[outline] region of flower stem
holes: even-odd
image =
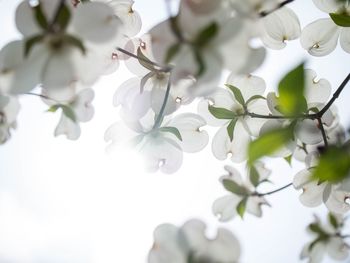
[[[327,149],[328,145],[328,142],[327,137],[321,117],[318,117],[317,119],[319,127],[319,128],[321,131],[324,143],[324,145]]]
[[[264,193],[258,193],[258,192],[251,195],[262,197],[263,196],[264,196],[273,194],[283,190],[291,186],[294,183],[290,183],[286,185],[272,191]]]
[[[155,128],[159,128],[163,120],[163,117],[166,106],[170,93],[171,86],[171,82],[170,77],[171,79],[171,74],[170,72],[168,79],[167,86],[163,102],[161,108],[154,124],[153,129]]]
[[[260,12],[260,17],[264,17],[272,13],[288,4],[294,1],[295,0],[286,0],[280,3],[274,8],[270,10],[266,11],[264,11]]]

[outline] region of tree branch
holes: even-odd
[[[295,0],[286,0],[280,3],[274,8],[270,10],[266,11],[264,11],[260,12],[260,17],[264,17],[272,13],[288,4],[294,1]]]
[[[283,190],[293,185],[293,183],[290,183],[284,186],[269,192],[263,193],[258,193],[258,192],[251,195],[260,197],[273,194]]]
[[[328,142],[327,137],[322,121],[321,117],[318,117],[317,119],[319,127],[319,128],[321,131],[324,143],[324,145],[327,149],[328,145]]]

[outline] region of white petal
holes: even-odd
[[[67,117],[62,113],[60,120],[55,130],[55,136],[64,135],[66,135],[67,139],[73,140],[77,140],[80,136],[81,132],[79,124],[74,122],[69,118]]]
[[[326,13],[334,13],[338,11],[345,3],[343,4],[342,5],[341,1],[333,0],[313,0],[314,4],[321,10]]]
[[[116,37],[119,32],[118,32],[121,25],[121,22],[118,17],[115,16],[112,8],[107,5],[103,3],[93,2],[89,2],[79,6],[75,11],[72,20],[72,24],[76,33],[82,37],[87,39],[93,42],[99,43],[108,41]]]
[[[249,197],[247,201],[246,208],[247,212],[248,212],[258,217],[260,217],[262,216],[262,212],[261,205],[266,204],[267,204],[267,202],[263,197],[259,197],[253,196],[254,197]]]
[[[350,28],[342,28],[340,35],[340,44],[344,51],[347,51],[345,52],[350,53]]]
[[[306,26],[303,30],[300,39],[302,47],[308,51],[311,55],[316,56],[324,56],[332,52],[336,48],[339,35],[340,29],[329,17],[324,19],[319,19]]]
[[[117,122],[112,125],[105,131],[104,138],[105,142],[109,144],[106,148],[106,151],[110,153],[114,151],[123,145],[130,143],[131,140],[135,138],[138,134],[136,133],[132,130],[128,128],[125,124],[121,122]]]
[[[178,142],[184,152],[197,152],[203,149],[207,145],[209,140],[209,136],[206,131],[202,131],[199,129],[207,124],[204,119],[198,115],[191,113],[184,113],[186,114],[181,114],[173,118],[167,125],[168,126],[177,128],[181,134],[182,140]]]
[[[94,109],[91,103],[94,97],[94,91],[91,89],[85,89],[79,93],[76,99],[72,105],[78,121],[82,122],[86,122],[92,119],[92,118],[94,114]]]
[[[180,234],[179,239],[183,242],[182,246],[188,247],[190,250],[195,251],[200,253],[203,248],[205,248],[208,242],[207,237],[206,239],[205,233],[206,225],[201,221],[197,219],[193,219],[188,221],[182,226],[180,230]],[[181,234],[184,239],[181,240],[181,236]]]
[[[231,73],[227,79],[226,83],[227,83],[236,87],[239,88],[246,102],[249,98],[250,98],[255,95],[263,95],[266,88],[266,86],[265,81],[261,78],[257,76],[249,75],[244,75],[238,76],[235,74]]]
[[[297,124],[295,129],[295,133],[298,139],[306,144],[310,144],[312,145],[320,143],[323,139],[321,131],[318,127],[318,123],[317,122],[312,120],[307,119],[302,121]]]
[[[273,49],[279,49],[283,48],[286,44],[285,43],[286,40],[294,40],[300,36],[301,30],[299,20],[295,13],[290,9],[285,7],[276,11],[262,19],[263,25],[263,31],[262,40],[265,45]]]
[[[327,251],[330,257],[335,260],[340,261],[345,260],[348,256],[349,252],[349,248],[347,244],[339,237],[334,237],[330,239],[327,244]]]
[[[159,114],[162,107],[163,107],[166,91],[166,90],[158,88],[153,88],[151,92],[151,104],[152,110],[156,113],[154,114]],[[177,107],[175,100],[170,96],[168,96],[167,102],[166,102],[163,115],[167,115],[171,114],[176,111]]]
[[[213,213],[217,216],[220,221],[225,222],[230,220],[235,216],[237,215],[236,207],[241,200],[242,199],[238,196],[231,194],[226,196],[225,196],[218,199],[213,203],[212,209]]]
[[[33,8],[30,6],[29,1],[23,1],[17,8],[16,10],[15,19],[17,29],[25,36],[32,36],[40,33],[42,30],[37,23],[34,16],[35,12]]]
[[[347,201],[350,197],[350,193],[339,190],[335,190],[333,185],[331,193],[326,203],[327,208],[334,213],[339,214],[344,214],[350,210],[350,206],[347,202]]]
[[[329,81],[325,79],[321,79],[317,80],[317,76],[316,72],[310,69],[306,69],[308,70],[305,70],[305,75],[306,81],[305,79],[306,86],[305,93],[305,97],[308,103],[308,104],[313,103],[324,103],[327,101],[331,94],[331,85]]]

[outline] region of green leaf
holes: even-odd
[[[170,47],[169,48],[167,51],[165,61],[167,63],[169,63],[179,51],[181,47],[180,43],[175,43],[177,44],[174,44]]]
[[[330,13],[329,15],[336,25],[343,27],[350,27],[350,16],[349,16],[345,14]]]
[[[247,203],[248,197],[246,197],[242,199],[239,203],[236,208],[237,213],[239,214],[242,219],[243,219],[246,209],[246,205]]]
[[[57,18],[55,22],[54,20],[54,23],[59,25],[60,26],[60,30],[63,31],[66,29],[69,23],[71,16],[70,10],[69,9],[65,3],[60,9]]]
[[[233,119],[232,120],[227,127],[227,131],[231,142],[233,139],[234,130],[237,120],[237,118]]]
[[[25,44],[24,55],[26,58],[29,54],[34,45],[42,41],[44,37],[44,35],[35,35],[37,36],[29,37],[31,38],[25,40]]]
[[[68,44],[76,47],[81,51],[84,56],[86,54],[86,50],[81,40],[75,37],[76,36],[68,35],[64,35],[63,37],[63,41]]]
[[[206,69],[206,66],[202,56],[200,52],[198,52],[200,51],[194,48],[193,51],[194,53],[194,57],[197,63],[198,69],[196,74],[198,78],[200,76],[205,72]]]
[[[339,225],[337,220],[335,216],[331,213],[328,214],[328,219],[330,223],[334,228],[334,229],[338,229]]]
[[[214,22],[210,24],[202,30],[199,33],[195,39],[193,44],[198,48],[198,47],[200,48],[206,45],[218,34],[219,28],[217,24],[217,23]]]
[[[350,175],[350,153],[348,148],[344,146],[339,147],[337,146],[329,146],[321,156],[320,155],[319,164],[313,170],[313,179],[322,181],[338,182],[344,179]]]
[[[242,196],[247,196],[248,194],[247,190],[243,187],[239,185],[235,182],[233,180],[227,179],[223,179],[223,185],[226,190],[235,194]]]
[[[325,236],[328,234],[318,225],[320,224],[314,223],[313,223],[309,225],[309,230],[321,236]]]
[[[137,50],[137,55],[139,59],[138,60],[141,65],[147,69],[149,69],[151,71],[155,71],[155,69],[153,65],[152,64],[151,60],[148,59],[143,53],[140,47]]]
[[[251,97],[246,101],[246,104],[248,104],[253,101],[258,99],[262,99],[266,100],[266,98],[260,95],[255,95]]]
[[[208,108],[209,111],[215,118],[220,119],[235,119],[235,113],[227,109],[223,108],[217,108],[213,106],[209,105]]]
[[[76,122],[76,117],[74,112],[71,107],[64,105],[59,105],[60,108],[61,106],[63,114],[74,122]]]
[[[287,163],[291,166],[292,159],[292,155],[288,155],[290,156],[284,157],[284,161],[285,159]]]
[[[244,108],[245,104],[245,101],[241,92],[238,88],[229,84],[225,84],[225,86],[229,88],[234,95],[234,96],[238,103],[239,102]]]
[[[160,130],[159,131],[163,132],[167,132],[171,133],[177,137],[180,141],[182,141],[182,137],[180,132],[179,131],[176,127],[162,127],[158,129]]]
[[[289,127],[279,129],[275,129],[267,132],[263,134],[258,138],[254,141],[249,144],[248,149],[248,163],[250,166],[254,164],[254,162],[263,157],[271,154],[275,152],[292,139],[293,139],[293,127],[289,126]]]
[[[256,166],[252,166],[250,169],[249,174],[249,178],[251,182],[255,187],[259,185],[260,181],[260,176],[256,168],[254,167]]]
[[[278,101],[279,99],[280,110],[285,114],[290,115],[294,115],[298,114],[302,112],[306,112],[307,108],[307,104],[304,95],[305,84],[304,67],[304,62],[294,69],[287,74],[280,82],[278,87],[279,95]]]
[[[37,23],[42,29],[46,31],[48,29],[49,25],[49,24],[46,17],[45,16],[41,7],[41,5],[40,3],[34,7],[33,8],[35,18]]]
[[[53,112],[53,113],[57,111],[58,107],[59,108],[61,107],[58,105],[54,105],[50,107],[47,111],[48,112]]]

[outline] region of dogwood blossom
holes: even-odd
[[[212,141],[212,151],[215,157],[220,160],[225,160],[230,154],[232,162],[241,162],[247,159],[246,150],[248,145],[251,140],[251,136],[258,136],[261,127],[266,120],[262,119],[252,118],[248,116],[247,111],[256,113],[265,114],[269,112],[265,102],[261,99],[266,87],[264,80],[259,77],[250,75],[242,76],[238,76],[230,75],[227,80],[228,89],[218,88],[216,91],[198,103],[198,113],[205,118],[209,125],[217,126],[221,126]],[[215,113],[216,109],[227,112],[227,116],[220,116]],[[241,100],[238,100],[237,93],[240,92],[242,97]]]
[[[317,164],[318,160],[318,152],[312,152],[307,156],[306,160],[306,164],[307,168],[302,170],[295,175],[293,182],[294,187],[298,190],[302,189],[302,193],[299,198],[300,202],[304,205],[308,207],[316,207],[324,203],[329,210],[334,213],[340,214],[344,214],[350,210],[350,205],[346,202],[350,197],[350,192],[345,191],[340,189],[340,184],[334,184],[326,181],[322,182],[314,180],[312,177],[312,169],[314,169]]]
[[[340,44],[344,51],[350,53],[350,30],[348,27],[342,26],[334,21],[333,18],[321,18],[311,23],[304,28],[301,35],[300,39],[302,47],[308,51],[311,55],[316,56],[324,56],[330,54],[336,47],[339,39]],[[338,15],[349,17],[350,15],[350,8],[347,1],[327,0],[313,0],[314,4],[322,11],[325,12],[331,16]]]
[[[10,67],[15,73],[7,89],[12,93],[24,93],[29,91],[38,84],[42,84],[47,89],[67,86],[74,81],[80,81],[86,84],[92,84],[106,67],[105,52],[110,49],[111,42],[117,41],[120,24],[119,18],[115,16],[112,9],[107,4],[88,2],[73,8],[66,4],[60,5],[60,1],[42,0],[37,6],[31,6],[28,1],[23,1],[16,10],[16,24],[19,31],[23,34],[24,38],[21,43],[12,42],[13,47],[6,49],[10,51],[16,50],[14,61]]]
[[[228,173],[228,175],[223,176],[219,179],[224,185],[227,190],[231,191],[231,193],[216,200],[213,204],[212,209],[214,214],[218,217],[220,221],[228,221],[240,213],[242,217],[245,211],[258,217],[262,217],[262,212],[261,205],[269,205],[265,198],[257,193],[256,188],[259,184],[267,180],[271,172],[270,170],[266,169],[262,163],[257,162],[250,172],[251,172],[251,177],[244,179],[242,178],[238,170],[231,166],[225,166],[225,169]],[[244,206],[243,211],[241,210],[240,206]],[[234,187],[229,186],[233,183]]]
[[[205,235],[206,226],[202,221],[193,219],[188,221],[180,228],[170,224],[163,224],[157,227],[154,232],[154,244],[148,255],[148,263],[202,263],[206,262],[225,263],[237,262],[240,256],[240,246],[238,241],[234,235],[229,231],[223,228],[218,229],[216,237],[212,239],[208,239]]]
[[[313,223],[309,225],[308,230],[315,238],[313,241],[305,245],[301,253],[300,258],[303,259],[308,259],[308,263],[315,263],[322,262],[324,257],[326,254],[331,258],[336,261],[343,261],[348,257],[349,253],[350,246],[345,242],[344,237],[341,233],[344,227],[344,222],[340,215],[329,214],[328,220],[327,224],[322,224],[317,216]]]
[[[84,87],[79,83],[72,83],[71,86],[64,89],[46,91],[46,92],[42,95],[46,97],[43,99],[45,103],[49,105],[50,107],[48,111],[55,112],[59,109],[63,110],[58,124],[55,130],[55,136],[64,135],[71,140],[76,140],[80,137],[81,131],[79,124],[79,122],[86,122],[91,120],[94,114],[94,109],[91,103],[94,97],[94,93],[92,89]]]
[[[202,150],[207,144],[209,139],[206,131],[201,131],[200,128],[206,124],[203,118],[195,114],[189,113],[180,114],[172,118],[164,118],[162,122],[155,126],[155,117],[153,112],[149,111],[144,117],[136,121],[126,121],[125,124],[118,122],[109,127],[105,134],[105,141],[110,143],[108,150],[110,151],[121,145],[123,141],[137,146],[137,150],[141,153],[145,160],[146,169],[151,172],[155,172],[159,170],[165,173],[173,173],[179,169],[182,163],[183,155],[182,151],[192,153]]]
[[[0,94],[0,144],[4,143],[10,138],[11,134],[11,129],[12,129],[16,128],[17,124],[16,125],[16,120],[20,107],[19,100],[15,97],[8,96]]]

